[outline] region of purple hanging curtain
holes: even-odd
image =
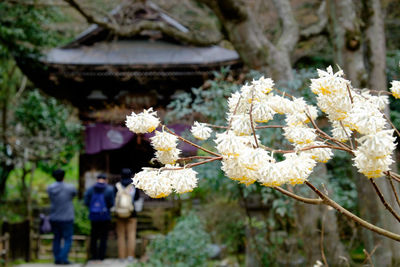
[[[99,123],[92,124],[86,125],[86,135],[85,146],[87,154],[95,154],[105,150],[119,149],[129,142],[134,136],[134,133],[130,132],[126,127],[112,125]]]
[[[85,142],[86,154],[95,154],[105,150],[119,149],[131,141],[135,134],[129,131],[127,127],[111,125],[107,124],[99,123],[95,123],[86,125],[85,134],[86,138]],[[190,129],[190,125],[178,124],[172,124],[167,126],[179,135],[182,135],[185,131]],[[178,148],[182,150],[184,154],[196,154],[197,148],[183,142],[179,142]],[[150,141],[149,138],[154,136],[154,132],[143,135],[144,139]],[[157,129],[160,130],[161,128]]]

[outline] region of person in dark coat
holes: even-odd
[[[77,192],[76,188],[72,185],[63,182],[65,174],[64,170],[58,169],[53,172],[53,176],[56,180],[56,182],[50,185],[47,189],[51,204],[50,217],[51,228],[54,234],[53,245],[53,252],[55,260],[55,264],[69,264],[68,256],[72,242],[74,215],[74,209],[72,201],[75,196],[76,196]],[[64,239],[63,246],[61,246],[61,240]]]
[[[89,218],[91,222],[91,235],[90,244],[91,260],[104,260],[106,252],[107,244],[108,232],[110,227],[111,217],[110,210],[114,203],[114,192],[113,187],[107,184],[106,178],[106,174],[101,174],[97,176],[97,183],[91,187],[85,192],[84,196],[84,200],[85,204],[89,209]]]
[[[121,171],[121,180],[117,183],[115,188],[117,196],[115,205],[116,211],[116,228],[118,243],[118,253],[119,259],[126,259],[129,261],[134,261],[136,242],[137,214],[134,208],[135,201],[139,200],[139,190],[133,186],[132,181],[132,176],[133,174],[131,170],[127,168],[123,168]],[[118,211],[119,209],[119,204],[126,195],[128,195],[132,205],[133,210],[126,215],[121,216]]]

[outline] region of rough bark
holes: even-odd
[[[387,90],[386,63],[386,45],[385,38],[384,21],[381,3],[379,0],[367,0],[363,2],[363,13],[366,27],[365,31],[366,49],[367,56],[365,58],[367,61],[367,68],[369,73],[368,78],[368,87],[375,90]],[[376,181],[386,199],[393,208],[399,213],[399,209],[397,205],[389,183],[384,179],[380,179]],[[400,225],[392,215],[385,210],[381,215],[381,220],[383,227],[393,232],[398,233],[400,232]],[[386,251],[382,252],[392,259],[394,265],[400,264],[400,243],[384,239],[385,247],[391,247],[390,253]],[[387,107],[385,111],[388,118],[390,117],[389,112],[389,107]],[[396,164],[392,164],[392,170],[397,171]],[[395,188],[398,189],[397,183]]]
[[[259,23],[252,14],[252,10],[244,1],[222,0],[202,0],[207,6],[211,8],[218,18],[222,25],[227,38],[233,45],[243,61],[249,68],[258,70],[265,72],[275,80],[285,81],[293,79],[291,60],[291,54],[299,38],[299,34],[298,23],[296,22],[291,8],[290,1],[286,0],[278,1],[273,0],[282,24],[282,32],[276,44],[272,43],[261,29]]]
[[[386,77],[385,73],[386,51],[383,21],[383,17],[379,0],[368,0],[360,2],[352,0],[328,0],[328,10],[331,28],[331,35],[336,63],[343,68],[348,78],[355,87],[365,87],[377,90],[386,90]],[[353,175],[357,187],[360,216],[370,222],[396,233],[400,232],[400,225],[385,208],[380,201],[373,188],[368,182],[365,177],[354,170]],[[361,232],[366,251],[370,252],[376,249],[372,259],[374,263],[379,266],[390,266],[392,261],[398,261],[399,243],[395,241],[385,238],[363,228]],[[394,201],[390,187],[383,178],[376,181],[389,202],[394,206]]]

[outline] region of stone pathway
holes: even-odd
[[[107,259],[103,261],[90,261],[86,264],[82,263],[77,263],[69,265],[57,265],[49,263],[29,263],[17,265],[14,267],[58,267],[62,266],[77,267],[125,267],[132,266],[132,263],[124,262],[122,262],[117,259]]]

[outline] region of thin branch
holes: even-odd
[[[224,129],[228,129],[228,127],[226,126],[213,125],[213,124],[206,123],[206,126],[213,127],[211,128]]]
[[[322,204],[323,202],[323,200],[321,199],[316,199],[306,198],[293,193],[286,190],[280,187],[271,187],[274,189],[294,199],[307,204],[318,205]]]
[[[352,104],[354,103],[350,88],[348,84],[347,84],[346,88],[347,88],[348,93]]]
[[[399,137],[400,137],[400,133],[391,121],[386,115],[386,114],[382,112],[383,115],[390,124],[391,126],[395,131],[398,136]]]
[[[254,90],[253,88],[252,93],[252,95],[250,109],[249,114],[251,126],[254,137],[255,143],[257,148],[259,147],[256,134],[254,126],[254,123],[252,115],[253,107]]]
[[[352,151],[350,149],[337,146],[325,145],[319,145],[317,146],[311,146],[303,148],[296,150],[273,150],[274,152],[279,153],[285,154],[286,153],[293,153],[299,151],[304,151],[311,150],[317,148],[329,148],[338,150],[342,150],[347,152],[352,153]]]
[[[400,182],[400,177],[395,175],[393,175],[395,174],[389,171],[388,172],[384,172],[385,175],[388,175],[393,178],[396,182]]]
[[[210,159],[199,162],[189,164],[184,166],[185,167],[173,168],[166,168],[164,167],[160,168],[160,171],[173,170],[182,170],[186,168],[190,168],[204,164],[214,161],[218,160],[222,160],[222,157],[213,157]]]
[[[387,176],[387,178],[389,181],[393,192],[395,196],[396,201],[399,207],[400,207],[400,201],[399,197],[397,193],[397,191],[395,187],[391,176]]]
[[[354,150],[354,147],[353,142],[350,135],[348,134],[341,120],[340,123],[340,124],[347,137],[349,140],[350,145],[352,150]]]
[[[307,181],[305,181],[305,184],[311,188],[324,202],[324,204],[328,205],[335,209],[346,216],[352,220],[356,222],[365,228],[370,230],[376,233],[397,241],[400,241],[400,235],[386,230],[382,228],[376,226],[362,219],[341,206],[317,189],[317,188]]]
[[[369,179],[381,201],[387,210],[400,222],[400,217],[393,209],[389,203],[387,203],[387,202],[378,186],[373,179]]]
[[[323,216],[322,215],[321,226],[320,243],[321,256],[323,261],[326,267],[330,266],[328,265],[324,250],[324,226],[326,213],[326,209]]]
[[[178,135],[172,131],[166,126],[161,124],[164,128],[165,129],[170,133],[174,135],[179,139],[182,141],[191,145],[208,153],[215,156],[220,157],[222,156],[219,154],[202,147],[182,137]]]
[[[333,142],[342,147],[346,148],[350,150],[352,150],[353,149],[349,146],[331,137],[326,133],[319,128],[308,112],[305,112],[306,115],[315,129],[318,134],[323,138],[327,139]],[[352,154],[354,153],[349,151],[347,152],[350,152]]]
[[[210,39],[210,36],[205,36],[205,33],[198,32],[194,33],[193,31],[183,32],[178,29],[171,26],[161,21],[153,21],[143,20],[127,26],[123,26],[98,18],[86,10],[75,0],[63,0],[66,2],[73,8],[78,12],[90,23],[96,24],[101,27],[110,31],[114,34],[123,37],[130,37],[138,34],[144,30],[152,30],[159,31],[169,36],[171,36],[183,42],[204,46],[207,46],[219,43],[223,38],[221,34],[214,39]]]
[[[255,129],[259,129],[274,128],[283,128],[286,126],[278,125],[266,125],[262,126],[256,126]]]
[[[180,158],[176,161],[191,161],[197,159],[209,159],[214,157],[206,156],[192,156],[190,157]]]

